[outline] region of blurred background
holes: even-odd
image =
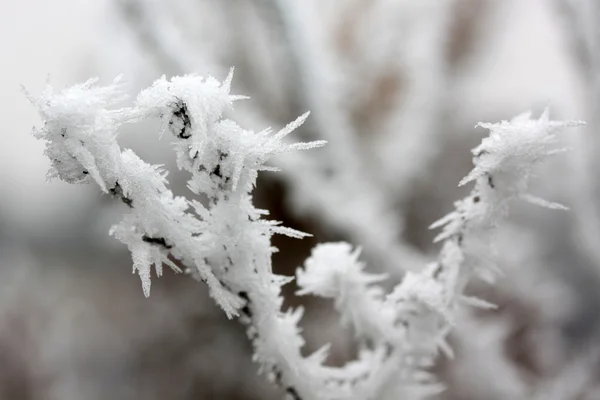
[[[286,225],[315,235],[303,241],[275,237],[277,273],[292,275],[318,241],[345,240],[363,249],[362,257],[373,271],[387,272],[393,285],[407,269],[420,268],[438,252],[427,226],[453,209],[453,202],[467,193],[456,184],[471,169],[471,150],[487,132],[472,127],[479,121],[496,122],[531,109],[536,117],[547,106],[553,119],[584,119],[589,125],[562,138],[571,151],[556,157],[539,171],[531,192],[568,205],[571,211],[557,212],[516,203],[508,222],[499,228],[489,260],[504,272],[495,285],[474,285],[469,290],[499,305],[499,311],[461,314],[450,340],[457,353],[453,361],[440,356],[435,371],[448,388],[438,399],[491,400],[499,399],[600,400],[600,150],[600,2],[593,0],[120,0],[77,1],[0,0],[2,136],[0,148],[0,400],[157,399],[280,399],[285,395],[258,376],[242,326],[225,318],[195,281],[168,273],[153,285],[151,298],[144,298],[127,249],[107,232],[125,210],[93,186],[76,186],[44,179],[50,163],[43,154],[44,145],[28,133],[39,120],[20,87],[36,95],[48,80],[57,88],[97,76],[105,83],[122,72],[132,96],[162,74],[169,76],[192,72],[223,79],[232,65],[236,67],[233,92],[251,96],[251,100],[238,103],[231,117],[249,129],[279,128],[309,109],[312,116],[293,139],[328,139],[327,147],[274,160],[285,172],[261,176],[254,200]],[[289,306],[306,305],[304,324],[308,352],[332,340],[332,364],[339,364],[353,357],[352,333],[340,326],[329,302],[295,297],[291,286],[286,294]],[[149,123],[122,131],[119,141],[150,162],[166,164],[174,192],[185,195],[185,177],[175,169],[168,137],[158,140],[157,127]]]

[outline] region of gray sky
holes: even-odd
[[[36,140],[29,134],[33,125],[38,122],[37,115],[21,91],[21,84],[34,94],[39,93],[49,75],[55,86],[59,87],[80,78],[86,55],[91,54],[98,35],[101,31],[101,12],[106,2],[102,0],[87,1],[69,0],[0,0],[0,52],[2,56],[0,80],[3,125],[0,149],[0,201],[9,218],[31,221],[48,217],[56,203],[66,201],[65,190],[77,198],[82,192],[75,187],[70,188],[58,182],[46,185],[44,178],[49,163],[43,155],[43,143]]]

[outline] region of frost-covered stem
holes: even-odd
[[[298,327],[301,309],[282,312],[281,286],[291,279],[271,273],[271,236],[277,233],[299,238],[307,235],[260,218],[268,212],[254,208],[251,195],[259,171],[275,170],[265,163],[276,154],[322,146],[323,142],[284,144],[282,139],[306,120],[307,113],[276,133],[246,131],[222,114],[239,96],[229,95],[232,73],[223,83],[193,75],[159,80],[140,93],[133,108],[112,109],[122,98],[117,84],[97,88],[92,80],[56,93],[49,87],[34,102],[46,123],[35,135],[47,141],[46,153],[52,161],[52,172],[69,183],[93,181],[126,204],[130,211],[112,232],[128,245],[145,291],[149,295],[151,264],[155,265],[159,276],[163,262],[177,269],[167,256],[181,259],[192,275],[208,284],[211,295],[229,316],[241,314],[254,348],[255,358],[261,368],[295,400],[345,399],[356,400],[383,398],[409,392],[419,396],[437,389],[425,368],[431,365],[438,348],[447,349],[444,338],[460,302],[488,307],[488,303],[463,296],[463,289],[472,275],[489,270],[477,264],[473,245],[505,211],[507,201],[518,196],[553,208],[559,206],[524,194],[531,166],[553,152],[549,149],[557,129],[577,124],[549,122],[547,114],[532,122],[527,115],[499,124],[481,124],[493,132],[475,151],[475,169],[462,182],[476,181],[471,196],[456,204],[457,210],[437,223],[445,228],[439,238],[445,241],[438,261],[418,273],[410,273],[387,297],[371,285],[382,278],[364,273],[349,245],[328,245],[316,248],[304,271],[298,271],[298,280],[303,292],[334,298],[344,320],[352,324],[362,345],[358,359],[338,368],[324,366],[327,345],[307,358],[300,353],[304,343]],[[120,150],[115,138],[119,124],[156,116],[163,120],[163,131],[174,135],[178,167],[192,174],[187,186],[194,194],[205,197],[206,203],[175,197],[165,185],[165,173],[139,159],[131,150]]]
[[[272,136],[268,131],[257,133],[243,130],[233,122],[221,117],[223,110],[240,96],[229,96],[230,77],[222,84],[212,79],[204,80],[193,75],[168,81],[162,79],[140,94],[133,109],[110,110],[121,97],[118,86],[94,87],[94,80],[56,93],[49,87],[38,99],[32,99],[45,121],[45,125],[35,133],[47,141],[47,154],[51,159],[54,173],[66,181],[74,183],[94,180],[104,191],[117,196],[129,207],[130,213],[113,230],[118,238],[128,244],[143,283],[145,294],[149,292],[150,265],[155,263],[158,273],[163,262],[175,266],[167,257],[169,253],[187,264],[192,275],[206,281],[216,302],[230,315],[236,314],[240,307],[253,342],[257,361],[296,398],[318,399],[326,396],[318,378],[327,375],[327,367],[320,367],[321,353],[305,359],[299,353],[303,343],[296,324],[301,312],[281,313],[280,286],[290,279],[272,275],[270,236],[277,232],[301,238],[304,234],[260,219],[266,212],[252,207],[250,193],[255,183],[258,170],[273,169],[263,164],[272,156],[282,152],[319,146],[324,142],[282,144],[281,139],[303,122],[306,115]],[[139,159],[129,150],[122,151],[115,140],[116,130],[121,123],[134,121],[150,116],[158,116],[163,119],[165,131],[171,132],[178,140],[176,144],[178,166],[192,172],[189,189],[208,198],[207,205],[174,197],[164,184],[165,175]],[[191,205],[196,214],[185,212]]]
[[[300,350],[304,344],[297,325],[302,310],[282,312],[281,286],[290,279],[272,274],[270,236],[276,232],[301,238],[304,234],[260,219],[266,212],[252,207],[251,194],[258,171],[273,169],[263,164],[273,155],[292,150],[309,148],[324,144],[320,142],[286,145],[280,141],[305,119],[306,115],[273,135],[268,131],[257,133],[243,130],[232,121],[221,117],[223,110],[240,97],[229,95],[230,77],[222,84],[212,79],[204,80],[193,75],[169,80],[162,79],[140,94],[133,108],[111,109],[121,98],[118,86],[96,87],[92,81],[56,93],[49,86],[39,98],[32,99],[46,123],[36,134],[47,141],[46,154],[51,158],[54,174],[71,183],[95,181],[102,189],[123,201],[130,211],[113,230],[115,235],[128,245],[143,284],[145,294],[149,294],[151,265],[155,264],[159,275],[163,262],[177,268],[169,259],[169,255],[181,260],[194,277],[206,281],[215,300],[229,316],[241,312],[254,346],[256,359],[265,371],[294,398],[311,399],[358,399],[355,386],[380,364],[385,352],[381,349],[363,354],[360,360],[341,369],[323,366],[326,347],[309,357],[303,357]],[[176,136],[177,166],[192,173],[189,189],[208,198],[206,204],[174,197],[165,185],[165,174],[140,160],[132,151],[120,149],[115,139],[119,125],[154,116],[162,117],[164,130]]]
[[[562,205],[549,202],[526,193],[528,181],[534,166],[551,155],[561,151],[551,148],[556,142],[556,133],[564,128],[582,125],[580,121],[562,122],[549,121],[547,109],[539,120],[532,120],[529,113],[516,117],[510,122],[504,121],[498,124],[478,124],[491,131],[490,136],[484,139],[481,145],[473,150],[475,167],[468,176],[461,181],[460,186],[474,181],[474,187],[469,196],[455,204],[455,211],[433,224],[431,228],[444,227],[435,240],[444,242],[440,255],[436,263],[431,264],[425,274],[429,274],[435,289],[439,292],[440,298],[435,302],[424,298],[423,301],[450,321],[454,309],[462,302],[485,306],[485,304],[462,295],[465,286],[475,275],[487,280],[494,275],[494,268],[486,265],[477,255],[482,253],[477,248],[481,239],[487,237],[490,231],[506,213],[509,201],[519,198],[535,204],[551,208],[564,209]]]
[[[390,296],[402,299],[411,299],[427,306],[431,311],[438,326],[445,330],[453,321],[458,307],[462,304],[484,307],[491,307],[488,302],[465,296],[464,290],[469,281],[475,278],[494,279],[495,268],[487,264],[481,255],[481,239],[489,236],[490,232],[507,212],[509,200],[520,198],[535,204],[558,209],[565,207],[533,196],[526,193],[528,181],[534,166],[551,155],[561,151],[551,148],[556,142],[556,133],[566,128],[581,125],[579,121],[563,122],[550,121],[547,109],[539,120],[532,120],[529,113],[516,117],[510,122],[504,121],[498,124],[478,124],[491,131],[490,136],[484,139],[480,145],[473,150],[475,168],[459,184],[474,182],[474,187],[469,196],[455,204],[455,211],[432,225],[432,228],[443,227],[443,231],[435,240],[444,242],[437,262],[430,265],[420,275],[408,274],[405,280],[399,287],[398,293]],[[407,289],[401,290],[405,284]]]
[[[241,310],[243,322],[248,325],[248,334],[253,343],[255,356],[263,371],[280,385],[295,399],[337,398],[341,390],[337,387],[328,388],[327,379],[335,371],[321,365],[325,354],[324,349],[305,359],[300,351],[304,343],[297,326],[302,310],[283,313],[280,289],[290,278],[273,275],[271,267],[271,255],[274,250],[269,241],[274,232],[302,238],[302,233],[259,219],[267,212],[253,208],[250,193],[255,184],[258,170],[270,168],[263,165],[271,155],[284,151],[314,147],[323,143],[283,145],[281,139],[303,122],[306,115],[272,136],[265,132],[257,134],[245,131],[229,120],[222,120],[213,99],[206,92],[208,88],[191,78],[175,78],[171,81],[161,80],[138,96],[138,107],[152,109],[155,115],[162,116],[165,127],[175,135],[178,166],[190,172],[189,188],[195,193],[205,195],[208,199],[207,206],[194,202],[197,213],[209,222],[204,233],[213,239],[213,246],[205,255],[205,259],[226,286],[247,302]],[[217,90],[228,94],[230,78]],[[190,89],[196,87],[196,92]]]
[[[345,385],[351,387],[352,396],[340,397],[346,399],[380,399],[390,395],[421,396],[438,391],[440,387],[424,369],[433,365],[433,352],[430,347],[438,345],[449,351],[448,346],[436,337],[422,336],[423,323],[420,312],[422,308],[419,304],[407,304],[398,305],[395,300],[385,295],[382,289],[374,284],[385,279],[385,275],[372,275],[363,271],[364,265],[358,261],[359,250],[353,250],[348,243],[330,243],[317,246],[303,268],[297,271],[297,280],[301,289],[299,294],[310,294],[327,298],[332,298],[344,324],[352,328],[359,342],[361,352],[359,360],[350,363],[344,368],[359,367],[366,372],[357,379],[346,378],[340,381]]]
[[[406,389],[411,383],[422,390],[429,378],[422,369],[432,363],[439,348],[451,354],[444,339],[455,320],[459,307],[466,305],[488,308],[493,306],[482,300],[466,296],[464,290],[469,281],[478,276],[484,279],[493,278],[495,271],[481,256],[490,232],[506,213],[509,201],[517,197],[552,208],[562,208],[556,204],[525,194],[528,180],[534,165],[558,151],[551,149],[556,132],[566,127],[580,125],[580,122],[550,122],[546,111],[539,120],[531,120],[527,113],[511,121],[498,124],[479,124],[491,130],[491,135],[473,150],[475,167],[460,185],[473,181],[475,185],[470,195],[455,204],[456,210],[431,226],[444,228],[436,240],[444,242],[437,260],[418,273],[408,272],[402,282],[385,298],[371,283],[381,278],[363,272],[356,260],[357,256],[347,245],[331,245],[327,248],[317,248],[303,270],[298,271],[298,281],[302,288],[302,293],[334,298],[343,319],[353,327],[359,338],[374,344],[373,349],[386,349],[379,368],[372,369],[360,388],[370,395],[394,394]]]

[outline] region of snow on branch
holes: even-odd
[[[229,79],[222,84],[214,80],[191,75],[175,79],[174,84],[187,90],[172,96],[165,96],[161,89],[169,90],[165,79],[157,81],[151,89],[140,94],[136,107],[114,109],[124,98],[118,80],[106,87],[98,86],[94,80],[56,92],[49,86],[38,98],[32,99],[44,120],[44,127],[34,132],[37,137],[47,141],[46,154],[52,162],[49,177],[57,176],[70,183],[96,182],[103,191],[119,199],[130,208],[130,213],[110,231],[128,246],[132,254],[134,265],[142,280],[145,296],[150,293],[150,268],[153,263],[159,276],[163,263],[178,269],[167,256],[171,255],[192,269],[194,275],[208,284],[213,297],[229,316],[236,315],[244,300],[227,288],[206,262],[207,249],[214,248],[214,240],[210,227],[220,225],[203,213],[202,205],[190,202],[182,197],[175,197],[166,185],[166,173],[159,166],[151,166],[140,159],[130,150],[121,150],[116,140],[118,126],[169,110],[171,120],[166,125],[181,138],[187,138],[186,128],[194,117],[194,131],[198,132],[195,140],[206,136],[208,127],[218,126],[214,131],[223,136],[223,143],[241,143],[230,139],[242,133],[241,138],[247,137],[247,150],[253,158],[249,161],[256,172],[271,155],[298,148],[322,145],[323,142],[278,146],[280,137],[295,126],[291,126],[277,136],[264,132],[257,135],[256,146],[252,147],[251,133],[242,131],[232,121],[220,119],[222,111],[241,97],[229,95]],[[219,171],[220,159],[204,159],[211,167],[196,184],[213,193],[218,185],[239,180],[239,171],[242,154],[239,149],[231,148],[232,162]],[[273,225],[265,225],[269,231],[296,234]],[[195,96],[188,115],[187,104],[182,102],[188,96]],[[189,151],[199,151],[198,145],[191,145]]]
[[[382,354],[378,368],[368,368],[369,373],[354,385],[355,398],[392,398],[403,395],[418,398],[441,389],[427,372],[439,349],[451,357],[452,352],[445,339],[457,317],[458,309],[464,305],[485,308],[494,308],[493,304],[463,294],[467,284],[473,277],[490,278],[496,270],[482,259],[489,250],[489,232],[506,213],[509,201],[515,198],[538,199],[526,193],[528,180],[535,165],[562,150],[556,148],[556,134],[565,128],[584,124],[579,121],[562,122],[550,121],[547,109],[539,119],[531,119],[529,112],[498,124],[478,124],[490,130],[490,134],[474,151],[474,168],[459,184],[474,182],[475,186],[469,196],[455,203],[456,210],[433,224],[431,228],[443,228],[436,240],[444,242],[437,261],[428,265],[420,272],[408,272],[402,281],[386,296],[374,284],[383,277],[366,273],[350,245],[341,243],[319,245],[297,274],[301,293],[333,298],[343,321],[352,327],[363,344],[363,353]],[[559,208],[555,203],[540,200],[533,203],[553,208]]]
[[[324,145],[323,141],[290,144],[282,140],[307,119],[306,113],[276,133],[248,131],[222,114],[243,96],[230,95],[232,71],[224,81],[192,75],[160,79],[139,94],[132,107],[117,108],[124,99],[118,79],[109,86],[97,86],[95,79],[57,92],[48,86],[38,98],[30,97],[45,122],[34,134],[46,142],[46,153],[52,164],[50,174],[71,183],[97,182],[102,191],[125,203],[128,213],[110,232],[129,247],[146,296],[150,293],[151,265],[160,276],[163,263],[178,271],[177,260],[189,274],[207,284],[212,297],[228,316],[239,316],[254,347],[254,357],[265,374],[295,400],[342,399],[353,400],[421,397],[441,389],[428,369],[432,365],[439,350],[452,354],[445,340],[459,306],[493,307],[485,301],[464,296],[464,287],[473,276],[494,273],[480,261],[482,239],[505,212],[508,200],[515,198],[535,199],[525,192],[533,165],[554,153],[555,134],[563,128],[581,124],[549,121],[547,112],[538,120],[532,120],[528,114],[500,124],[479,124],[492,132],[474,151],[474,169],[461,183],[476,182],[469,197],[456,203],[456,210],[432,226],[444,228],[437,239],[445,241],[437,261],[416,272],[409,272],[388,295],[377,285],[385,276],[369,274],[358,260],[359,251],[344,242],[318,245],[297,275],[300,293],[332,298],[344,322],[351,327],[360,343],[358,358],[339,368],[326,366],[328,345],[307,357],[300,352],[305,344],[298,325],[303,309],[282,311],[281,287],[293,278],[273,274],[271,236],[278,233],[298,238],[308,235],[263,218],[269,211],[255,208],[251,198],[259,171],[276,169],[266,164],[273,156],[290,151],[308,149]],[[174,196],[167,186],[166,172],[141,160],[132,150],[120,148],[116,140],[120,125],[158,117],[162,122],[162,131],[173,136],[178,167],[189,173],[188,189],[206,199],[205,203]],[[537,204],[555,205],[535,198]]]

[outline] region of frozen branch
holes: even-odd
[[[471,278],[491,271],[477,263],[478,249],[476,245],[504,214],[509,200],[524,196],[532,167],[552,153],[556,131],[580,124],[549,121],[547,112],[537,121],[524,114],[509,123],[481,124],[492,132],[474,151],[475,168],[461,183],[475,182],[471,195],[456,204],[456,210],[433,226],[444,227],[437,239],[445,241],[438,260],[419,272],[408,272],[403,281],[387,296],[373,284],[383,278],[365,273],[356,253],[346,244],[321,245],[315,249],[304,270],[297,271],[302,292],[333,298],[345,322],[353,327],[362,347],[358,359],[338,368],[326,366],[327,345],[308,357],[301,355],[304,342],[298,326],[302,309],[282,311],[281,287],[292,279],[271,273],[272,234],[303,238],[306,234],[261,218],[269,212],[253,207],[252,194],[259,171],[276,169],[266,164],[275,155],[322,146],[325,142],[287,143],[283,139],[306,120],[307,113],[277,132],[252,132],[223,117],[223,112],[245,96],[230,95],[232,72],[223,82],[194,75],[160,79],[139,94],[133,108],[115,108],[123,98],[118,81],[106,87],[96,86],[94,80],[56,92],[50,87],[32,100],[45,122],[34,134],[46,142],[46,153],[52,163],[51,174],[71,183],[92,182],[127,205],[128,214],[111,231],[130,248],[134,269],[141,277],[144,294],[149,296],[152,264],[160,276],[163,263],[178,269],[171,257],[182,262],[189,274],[207,284],[211,295],[228,316],[238,316],[247,327],[255,358],[265,373],[294,399],[314,400],[323,399],[363,400],[405,395],[421,397],[440,389],[428,371],[439,349],[451,352],[444,340],[459,306],[491,307],[485,301],[464,296],[464,288]],[[139,159],[131,150],[121,150],[116,140],[119,126],[149,118],[161,118],[163,132],[174,136],[178,167],[190,173],[188,189],[206,199],[205,203],[174,196],[166,185],[166,172]]]

